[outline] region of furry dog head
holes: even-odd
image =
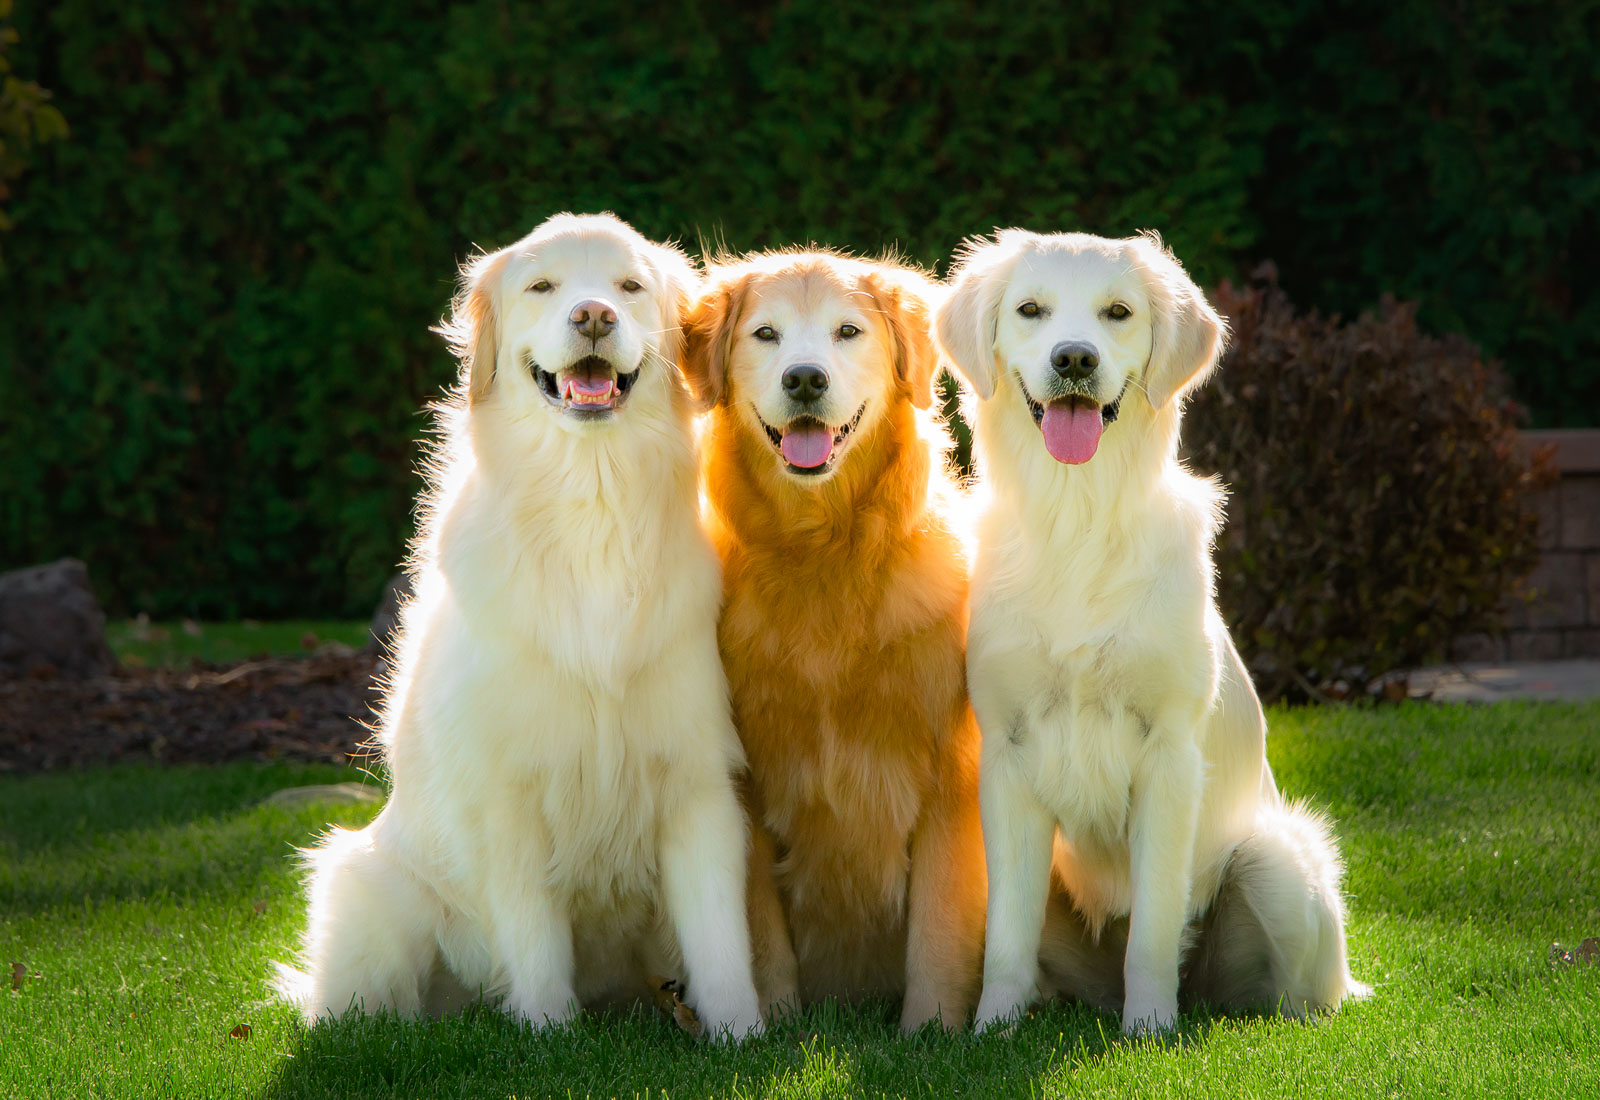
[[[931,335],[930,302],[935,286],[917,271],[894,263],[857,260],[825,252],[795,252],[756,256],[712,267],[708,287],[686,321],[685,374],[707,407],[719,407],[765,450],[767,467],[798,483],[819,484],[830,479],[850,455],[888,419],[897,402],[930,408],[938,357]]]
[[[953,276],[952,292],[937,316],[938,337],[950,361],[985,402],[992,398],[1036,424],[1048,453],[1061,463],[1078,465],[1095,457],[1104,431],[1121,416],[1160,417],[1170,409],[1173,423],[1180,400],[1214,368],[1225,340],[1227,326],[1154,233],[1117,241],[1083,234],[1039,234],[1013,229],[968,244]]]
[[[475,415],[497,410],[523,422],[537,417],[569,434],[602,431],[634,404],[666,407],[679,386],[674,365],[680,353],[679,317],[698,280],[686,257],[675,248],[650,242],[614,216],[561,214],[551,217],[518,242],[475,260],[463,270],[463,289],[443,330],[462,360],[465,401]]]

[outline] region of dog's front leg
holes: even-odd
[[[978,985],[982,957],[986,896],[983,839],[977,793],[977,729],[967,724],[962,738],[942,754],[940,772],[911,840],[906,973],[907,982],[900,1027],[908,1033],[937,1018],[948,1031],[964,1026]],[[969,712],[961,721],[974,723]]]
[[[756,986],[764,1019],[776,1020],[800,1009],[797,958],[776,878],[777,851],[775,842],[757,813],[750,815],[751,841],[747,872],[747,903]]]
[[[1196,829],[1202,792],[1204,763],[1190,727],[1181,730],[1158,724],[1148,733],[1145,751],[1134,777],[1130,810],[1131,903],[1128,947],[1124,964],[1125,996],[1122,1030],[1128,1034],[1172,1028],[1176,1023],[1181,942],[1188,915]]]
[[[746,912],[747,822],[728,782],[685,792],[661,823],[661,874],[666,906],[686,964],[689,1000],[711,1037],[739,1039],[762,1032],[762,1020],[752,975],[752,958]]]
[[[488,902],[496,947],[510,983],[505,1008],[537,1029],[567,1023],[579,1010],[574,988],[574,948],[569,914],[549,888],[538,879],[538,870],[548,865],[548,844],[517,844],[506,859],[491,863]]]
[[[980,781],[980,806],[988,879],[988,897],[983,989],[974,1025],[979,1032],[1018,1015],[1037,995],[1039,950],[1048,895],[1055,820],[1039,801],[1015,754],[998,759],[985,758]]]

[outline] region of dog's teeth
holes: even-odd
[[[620,393],[614,382],[609,382],[605,390],[599,393],[585,393],[578,391],[572,381],[568,380],[564,389],[564,395],[569,404],[581,406],[610,404]]]

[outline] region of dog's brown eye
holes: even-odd
[[[1124,320],[1131,316],[1132,310],[1123,303],[1118,302],[1113,304],[1106,310],[1106,315],[1113,320]]]
[[[777,340],[777,333],[770,325],[762,325],[755,330],[753,334],[758,340],[770,342]]]
[[[630,278],[621,283],[621,288],[624,292],[631,293],[636,293],[642,289],[642,284],[634,279]]]
[[[838,338],[847,340],[859,335],[861,330],[856,326],[850,323],[845,323],[839,329],[837,333]]]
[[[1039,306],[1036,302],[1029,300],[1022,303],[1018,306],[1017,311],[1020,315],[1031,318],[1039,316],[1041,311]]]
[[[546,293],[553,289],[551,282],[546,279],[540,279],[528,287],[528,290],[535,293]]]

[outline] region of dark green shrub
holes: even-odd
[[[1229,489],[1227,522],[1217,548],[1219,600],[1263,695],[1303,697],[1340,685],[1359,693],[1385,673],[1437,660],[1455,637],[1498,629],[1505,601],[1536,561],[1537,520],[1528,494],[1548,473],[1518,447],[1515,406],[1505,398],[1499,370],[1461,338],[1432,338],[1418,331],[1415,306],[1390,301],[1351,322],[1297,311],[1271,277],[1240,289],[1224,281],[1212,300],[1231,320],[1234,337],[1217,376],[1197,394],[1185,418],[1186,453],[1197,471],[1218,473]]]

